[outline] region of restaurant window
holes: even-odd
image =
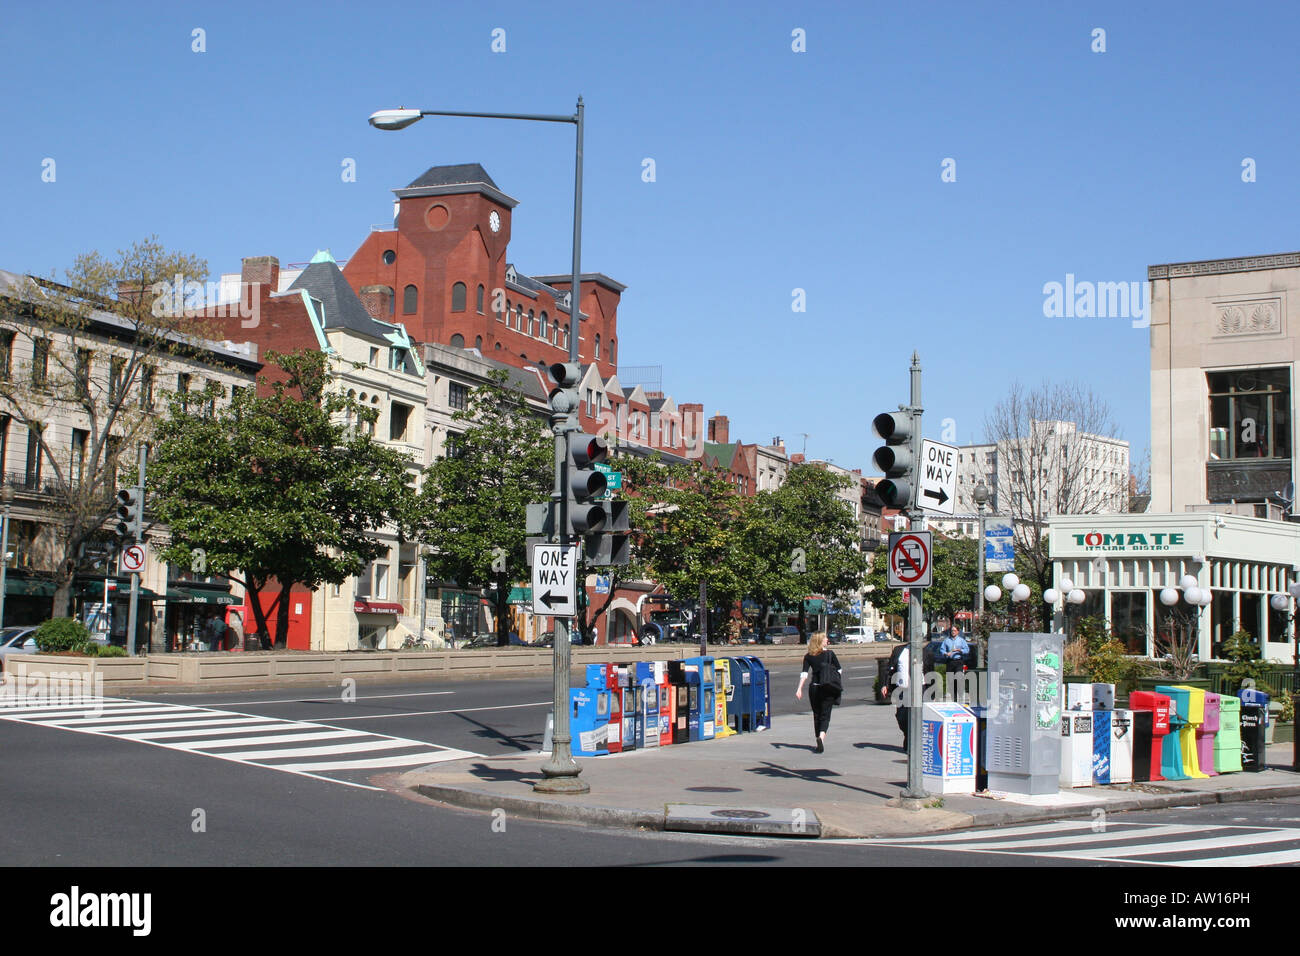
[[[1234,594],[1228,591],[1213,591],[1211,606],[1211,653],[1213,657],[1221,657],[1221,649],[1235,631]]]
[[[1250,635],[1252,643],[1259,645],[1261,634],[1261,615],[1264,604],[1262,595],[1257,593],[1240,593],[1240,629],[1247,631]]]
[[[1289,371],[1284,368],[1207,372],[1210,402],[1210,460],[1266,458],[1291,458],[1290,392]]]
[[[1111,629],[1116,638],[1126,645],[1129,653],[1146,654],[1147,593],[1143,591],[1113,591],[1110,596],[1111,604]]]

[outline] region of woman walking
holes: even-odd
[[[822,753],[831,715],[831,708],[840,702],[842,691],[842,668],[835,654],[827,648],[827,636],[825,632],[817,632],[810,638],[808,652],[804,657],[796,698],[801,700],[805,684],[811,677],[810,700],[813,712],[816,753]]]

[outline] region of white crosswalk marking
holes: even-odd
[[[928,850],[947,850],[964,854],[985,853],[1103,862],[1134,863],[1169,866],[1264,866],[1300,863],[1300,829],[1280,829],[1269,827],[1116,823],[1095,830],[1091,821],[1059,821],[1051,823],[930,835],[922,837],[830,840],[826,842],[850,845],[905,847]],[[1231,850],[1270,846],[1283,843],[1295,844],[1288,848],[1236,854]],[[1208,850],[1211,855],[1188,859],[1174,859],[1181,854],[1198,854]]]
[[[107,698],[81,698],[69,701],[0,706],[0,721],[9,721],[143,743],[220,760],[248,764],[367,789],[379,788],[322,775],[368,769],[418,766],[480,755],[425,742],[308,722],[223,711],[202,707]]]

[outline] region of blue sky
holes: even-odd
[[[959,443],[982,440],[984,415],[1014,382],[1083,380],[1110,402],[1119,431],[1139,457],[1149,441],[1149,338],[1126,317],[1045,318],[1045,282],[1144,282],[1148,264],[1295,251],[1300,152],[1295,114],[1299,12],[1294,4],[999,4],[990,12],[969,4],[743,3],[478,3],[228,3],[25,5],[8,11],[0,42],[1,208],[0,269],[60,275],[80,251],[113,251],[155,232],[168,246],[205,256],[214,277],[254,254],[303,263],[322,247],[344,260],[391,211],[392,192],[433,164],[478,162],[517,200],[510,257],[527,274],[562,273],[569,268],[573,174],[570,126],[433,117],[399,134],[375,132],[364,120],[374,110],[391,106],[567,114],[581,93],[587,106],[583,266],[628,284],[620,310],[620,362],[662,366],[665,390],[730,416],[733,438],[764,442],[776,435],[808,454],[871,473],[871,416],[906,401],[911,350],[922,354],[927,436],[940,438],[947,418]],[[490,49],[496,28],[505,30],[506,53]],[[1255,160],[1256,182],[1242,182],[1244,159]],[[356,160],[356,182],[342,181],[344,160]],[[55,182],[41,181],[44,160],[55,160]],[[805,290],[806,312],[793,311],[794,289]],[[806,52],[794,52],[792,31],[805,31]],[[941,180],[945,159],[955,160],[955,182]],[[193,52],[193,30],[202,29],[206,51]],[[644,159],[654,160],[655,181],[643,182]],[[1105,30],[1105,52],[1093,52],[1096,29]]]

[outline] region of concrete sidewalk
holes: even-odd
[[[1272,769],[1258,773],[1233,773],[1205,779],[1082,788],[1050,796],[948,795],[920,809],[904,809],[897,800],[906,783],[907,765],[892,707],[869,705],[836,707],[825,753],[816,755],[809,714],[776,717],[770,730],[715,740],[578,760],[591,791],[581,796],[546,796],[531,790],[548,756],[538,753],[472,758],[430,766],[399,775],[397,784],[449,805],[535,819],[654,829],[678,829],[833,838],[902,836],[946,830],[1092,815],[1096,807],[1111,812],[1300,795],[1300,775],[1290,772],[1291,744],[1275,745],[1268,750]]]

